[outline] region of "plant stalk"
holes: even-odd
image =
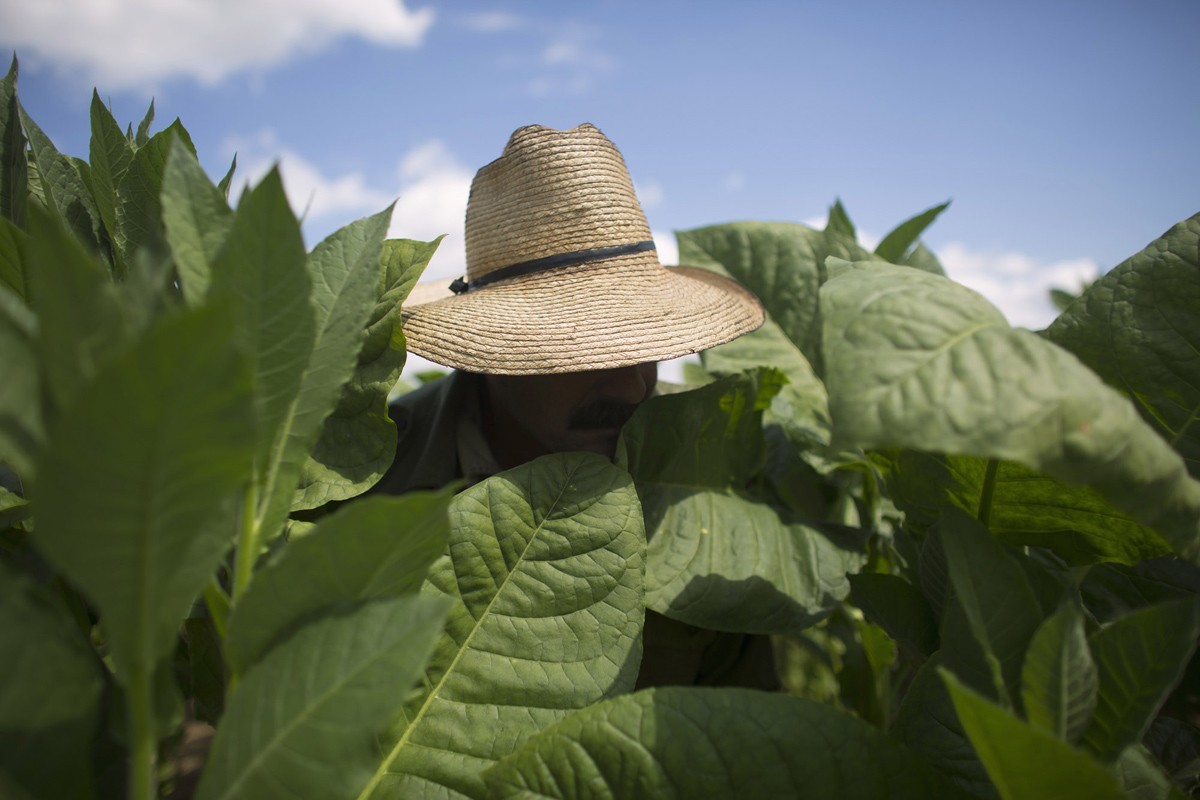
[[[242,512],[242,523],[235,558],[235,569],[230,602],[235,605],[250,582],[259,546],[260,531],[257,516],[257,482],[251,482],[246,488]]]
[[[142,664],[132,667],[128,692],[131,744],[129,784],[129,797],[133,800],[153,800],[156,796],[156,767],[157,743],[154,728],[150,678]]]
[[[992,458],[987,463],[978,507],[977,518],[984,526],[988,526],[997,476],[999,460]]]

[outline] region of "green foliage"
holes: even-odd
[[[419,693],[406,707],[384,743],[383,755],[362,799],[440,795],[483,796],[482,770],[514,751],[523,741],[571,711],[632,689],[641,655],[645,537],[640,511],[631,478],[599,456],[550,455],[496,476],[461,493],[451,506],[449,553],[430,570],[429,591],[452,599],[454,604]]]
[[[685,386],[643,403],[623,432],[616,466],[593,454],[553,454],[466,488],[360,499],[393,462],[397,438],[385,407],[406,358],[399,310],[439,243],[385,240],[391,209],[347,225],[308,251],[276,171],[228,204],[233,167],[214,185],[179,121],[154,133],[155,106],[125,131],[95,94],[88,160],[61,154],[18,103],[16,63],[0,84],[0,587],[0,729],[0,795],[31,798],[165,796],[176,788],[181,734],[205,720],[217,726],[199,797],[735,797],[788,796],[1173,797],[1200,785],[1196,641],[1200,634],[1200,484],[1195,480],[1198,218],[1187,219],[1082,293],[1042,336],[1012,329],[987,301],[951,281],[920,237],[945,204],[900,223],[871,254],[839,200],[824,231],[783,223],[734,222],[680,233],[681,260],[735,277],[763,298],[768,320],[761,330],[703,354]],[[637,691],[647,608],[693,635],[771,636],[783,693],[675,687]]]
[[[774,505],[752,489],[764,466],[766,449],[760,417],[784,380],[777,371],[766,370],[724,378],[694,391],[655,398],[643,404],[623,431],[620,460],[636,480],[646,519],[649,539],[646,606],[674,619],[707,629],[759,633],[797,633],[827,615],[849,592],[848,573],[857,572],[866,559],[862,546],[853,537]]]
[[[1000,794],[1006,800],[1048,800],[1120,798],[1125,797],[1115,777],[1085,755],[1055,737],[1025,723],[964,685],[947,672],[943,674],[958,714]]]
[[[1200,277],[1199,272],[1200,214],[1178,223],[1142,251],[1128,259],[1093,284],[1046,331],[1047,338],[1075,354],[1110,385],[1128,396],[1144,419],[1183,457],[1193,478],[1200,476],[1200,425],[1195,424],[1200,412],[1200,367],[1195,356],[1200,344]]]
[[[515,754],[485,773],[493,797],[606,798],[774,797],[911,798],[960,796],[949,783],[916,756],[869,725],[832,708],[797,698],[779,697],[743,689],[716,690],[679,687],[644,691],[596,705],[541,733]]]

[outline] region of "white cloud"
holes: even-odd
[[[665,198],[665,192],[661,184],[657,182],[646,183],[648,184],[635,183],[635,193],[639,201],[643,208],[651,208],[661,205]]]
[[[167,78],[186,76],[210,84],[239,71],[267,68],[287,61],[300,54],[318,51],[342,37],[357,37],[383,46],[417,47],[435,18],[432,8],[408,9],[403,0],[127,0],[37,0],[33,2],[5,2],[0,40],[3,46],[68,71],[83,71],[96,84],[111,88],[148,85]]]
[[[981,294],[1000,309],[1012,325],[1034,329],[1043,329],[1059,315],[1049,298],[1050,288],[1061,288],[1076,292],[1083,282],[1094,280],[1100,275],[1099,265],[1089,258],[1078,258],[1046,263],[1016,251],[998,252],[975,251],[960,243],[951,243],[937,249],[936,253],[949,277]]]
[[[431,141],[409,152],[400,163],[401,182],[398,199],[389,233],[390,237],[430,240],[442,234],[447,234],[425,274],[425,278],[456,277],[465,272],[465,249],[463,236],[464,218],[473,172],[456,160],[440,141]]]
[[[580,94],[589,90],[598,78],[614,70],[615,62],[611,56],[591,43],[595,35],[590,29],[575,25],[562,27],[556,26],[545,30],[548,41],[541,50],[540,65],[543,71],[528,83],[527,90],[536,97],[554,94]]]
[[[739,192],[745,188],[747,181],[746,175],[743,171],[735,170],[727,174],[724,183],[724,187],[727,192],[734,193]]]
[[[678,265],[679,258],[677,240],[673,232],[652,230],[652,238],[655,243],[658,256],[661,263],[669,266]]]
[[[504,12],[495,11],[461,15],[458,19],[459,23],[472,30],[488,33],[507,31],[522,27],[522,21],[517,16]]]
[[[428,240],[447,233],[426,273],[428,277],[454,277],[465,271],[465,250],[463,244],[463,221],[472,175],[438,140],[427,142],[405,153],[395,166],[394,179],[383,186],[376,185],[358,172],[330,176],[300,154],[281,144],[272,132],[264,131],[252,139],[229,140],[223,149],[239,153],[239,185],[256,182],[277,162],[285,189],[294,211],[303,215],[306,229],[328,232],[358,217],[377,212],[396,201],[388,237]],[[236,198],[241,189],[231,194]]]

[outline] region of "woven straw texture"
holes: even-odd
[[[444,282],[416,286],[401,313],[409,351],[446,366],[490,374],[536,374],[603,369],[674,358],[721,344],[762,325],[762,308],[754,296],[734,281],[700,269],[663,267],[652,250],[512,277],[455,296]],[[596,127],[586,124],[564,132],[533,125],[515,131],[500,158],[479,170],[473,183],[466,218],[467,282],[523,261],[649,240],[651,235],[620,152]]]

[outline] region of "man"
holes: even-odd
[[[685,267],[665,268],[658,260],[648,226],[620,152],[596,127],[586,124],[565,132],[532,125],[514,131],[501,157],[479,170],[473,182],[466,217],[467,275],[449,284],[417,286],[402,313],[408,350],[457,371],[403,397],[390,409],[399,434],[395,463],[374,490],[391,493],[438,487],[462,477],[472,483],[550,452],[589,451],[613,457],[620,428],[656,386],[656,364],[720,344],[760,327],[764,316],[757,298],[737,283],[707,271]],[[648,614],[642,684],[716,682],[762,683],[735,675],[749,662],[761,661],[762,639],[719,636]]]

